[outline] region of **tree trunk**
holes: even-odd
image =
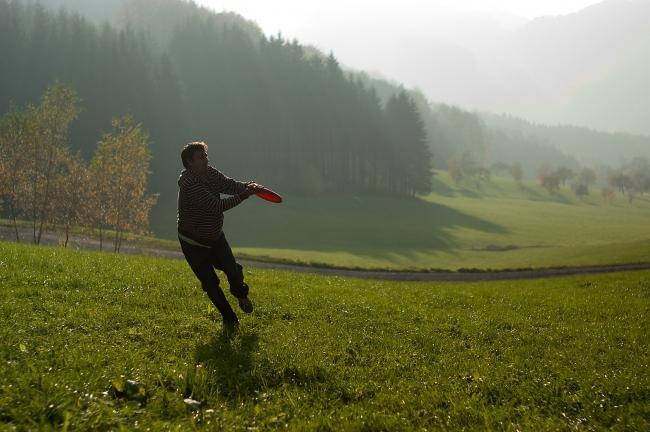
[[[38,244],[40,244],[41,239],[45,220],[47,217],[46,213],[47,213],[48,202],[50,193],[51,180],[52,174],[52,168],[54,155],[54,151],[52,146],[48,155],[48,164],[46,172],[46,181],[45,194],[44,194],[40,217],[41,217],[38,236]]]
[[[119,227],[115,227],[114,247],[114,253],[117,253],[118,251],[118,239]]]
[[[64,248],[67,248],[69,239],[69,225],[66,225],[65,232],[65,239]]]
[[[41,215],[41,219],[39,227],[38,235],[36,244],[40,244],[41,239],[43,230],[43,226],[44,222],[43,215]]]
[[[14,208],[13,201],[10,205],[11,216],[13,221],[13,224],[15,232],[16,238],[16,242],[20,242],[20,240],[17,225],[16,213]]]
[[[121,251],[121,247],[123,238],[123,233],[124,232],[120,231],[120,235],[119,236],[117,252],[119,253]]]

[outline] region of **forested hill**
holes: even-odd
[[[544,125],[532,123],[512,116],[487,113],[480,113],[479,116],[488,128],[502,131],[506,134],[524,136],[534,136],[576,158],[584,164],[590,165],[613,164],[631,160],[640,155],[650,159],[650,136],[621,133],[616,133],[597,131],[587,128],[568,125]]]
[[[254,39],[238,26],[225,24],[213,14],[189,16],[173,29],[167,46],[162,50],[152,38],[130,27],[118,31],[109,25],[96,25],[79,16],[62,12],[54,13],[38,5],[16,1],[0,0],[0,50],[3,60],[0,81],[0,110],[5,113],[12,102],[20,105],[36,101],[47,85],[56,80],[72,84],[82,101],[82,112],[71,133],[72,146],[87,156],[92,153],[102,130],[109,130],[111,117],[131,113],[153,137],[153,153],[151,191],[160,192],[159,204],[153,214],[174,215],[177,175],[180,168],[179,149],[189,140],[204,140],[209,143],[212,162],[227,173],[240,178],[253,178],[286,192],[326,192],[385,193],[405,195],[430,191],[430,156],[422,123],[413,101],[403,92],[394,96],[384,106],[372,90],[357,81],[348,79],[332,55],[324,60],[317,57],[306,58],[300,44],[277,38]]]

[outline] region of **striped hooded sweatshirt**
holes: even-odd
[[[224,218],[223,213],[241,203],[243,199],[236,194],[243,193],[246,189],[245,183],[236,181],[226,176],[211,166],[209,166],[206,176],[199,176],[186,169],[182,171],[178,180],[179,191],[178,196],[178,205],[177,222],[179,234],[202,244],[209,244],[215,241],[221,236]],[[223,199],[219,198],[221,193],[234,196]]]

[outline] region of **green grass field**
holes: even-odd
[[[225,337],[214,311],[184,262],[0,243],[0,429],[124,430],[382,430],[650,430],[650,385],[649,360],[650,272],[491,283],[399,283],[349,279],[255,269],[245,271],[257,309],[252,315],[243,317],[240,331],[232,338]],[[182,401],[189,397],[203,404],[195,411]]]
[[[237,252],[253,256],[264,256],[305,263],[321,263],[346,267],[404,269],[452,269],[469,268],[492,269],[612,264],[650,262],[650,200],[647,196],[638,197],[631,205],[626,196],[618,195],[612,204],[605,203],[598,189],[592,188],[591,195],[582,200],[577,198],[568,187],[557,193],[549,193],[533,183],[526,183],[522,190],[512,180],[496,178],[477,189],[476,184],[467,182],[455,187],[445,172],[439,172],[435,179],[435,193],[422,199],[402,199],[379,197],[287,197],[282,205],[274,205],[252,199],[227,213],[225,230]],[[173,236],[174,227],[171,223],[168,235]]]

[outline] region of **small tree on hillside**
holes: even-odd
[[[99,200],[103,201],[104,210],[100,210],[100,223],[109,225],[115,230],[114,241],[114,251],[119,252],[121,247],[125,231],[143,232],[147,228],[150,209],[156,201],[156,196],[146,196],[146,182],[151,157],[149,147],[149,136],[143,129],[142,124],[136,124],[132,116],[126,116],[121,118],[115,118],[112,123],[113,131],[104,135],[98,146],[90,168],[96,177],[96,189]]]
[[[614,190],[613,190],[609,188],[605,187],[601,189],[601,195],[606,202],[610,204],[612,203],[615,198],[616,194],[615,194]]]
[[[523,170],[520,162],[514,162],[510,167],[510,173],[515,181],[521,189],[522,185],[523,175]]]
[[[650,191],[650,163],[646,157],[636,157],[630,162],[628,170],[630,179],[634,189],[640,194]]]
[[[0,119],[0,197],[12,220],[16,237],[16,241],[20,241],[17,225],[17,220],[20,210],[23,206],[24,194],[26,180],[24,167],[28,132],[27,114],[13,106],[8,113]]]
[[[540,182],[541,180],[541,186],[545,188],[549,192],[558,192],[560,187],[560,181],[553,173],[549,173],[541,177]]]
[[[570,179],[574,178],[575,174],[574,173],[571,169],[564,166],[560,166],[555,172],[555,175],[558,179],[563,187],[566,183]]]
[[[31,106],[27,108],[27,136],[25,150],[25,162],[23,170],[27,179],[24,192],[25,196],[23,210],[32,221],[33,227],[33,242],[39,245],[46,226],[55,222],[54,214],[56,202],[53,198],[55,187],[69,157],[68,142],[68,129],[70,124],[77,116],[79,112],[77,96],[72,88],[57,82],[47,89],[38,106]]]
[[[57,184],[55,188],[54,198],[56,202],[55,209],[56,224],[63,227],[65,236],[64,247],[68,246],[70,229],[76,226],[82,226],[87,224],[88,215],[90,177],[89,172],[83,160],[79,154],[68,159],[64,165],[64,171],[57,179]]]
[[[99,229],[100,252],[103,250],[104,231],[108,226],[108,221],[111,202],[110,197],[110,174],[107,172],[110,161],[108,152],[100,154],[97,150],[89,166],[90,182],[88,190],[88,210],[86,216],[86,223],[91,227]]]
[[[579,198],[583,198],[583,197],[588,195],[589,193],[589,189],[587,185],[583,183],[574,183],[572,187],[575,193]]]
[[[457,186],[462,179],[464,177],[460,159],[457,155],[453,155],[448,161],[447,168],[449,175]]]
[[[550,193],[559,191],[560,186],[560,182],[559,178],[555,174],[555,172],[551,170],[548,166],[544,166],[539,169],[538,175],[538,180],[540,185],[544,188]]]
[[[597,179],[596,174],[594,170],[590,168],[585,168],[580,171],[580,172],[577,179],[578,183],[583,184],[587,186],[589,186],[595,183]]]
[[[490,168],[493,173],[497,174],[501,174],[508,173],[510,169],[510,165],[504,162],[496,162],[492,164]]]
[[[628,197],[628,203],[631,204],[633,203],[637,196],[637,192],[633,189],[629,190],[627,195]]]
[[[632,179],[627,175],[621,171],[617,171],[611,174],[610,174],[608,178],[608,182],[613,188],[617,189],[620,193],[625,194],[627,190],[631,189],[633,185]]]

